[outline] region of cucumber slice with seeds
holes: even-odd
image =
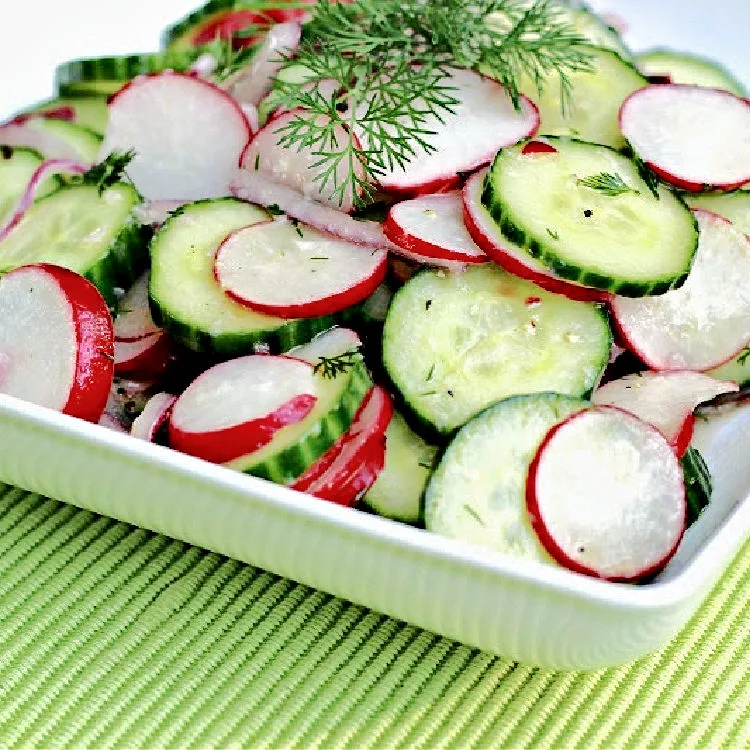
[[[95,284],[110,306],[116,305],[115,286],[127,287],[145,267],[150,230],[139,225],[132,217],[131,210],[141,200],[133,187],[124,183],[118,183],[101,193],[96,186],[82,185],[64,187],[31,205],[17,226],[0,244],[0,274],[26,264],[46,262],[65,267],[83,275]]]
[[[254,312],[231,299],[224,293],[214,277],[214,256],[219,245],[231,232],[254,223],[267,221],[269,217],[265,210],[235,198],[223,198],[200,201],[185,206],[163,224],[151,244],[152,270],[150,280],[149,293],[155,322],[188,348],[225,357],[251,353],[259,344],[273,351],[285,351],[296,345],[308,341],[315,335],[346,319],[349,313],[311,318],[285,319]]]
[[[483,546],[513,557],[555,564],[533,531],[526,509],[526,483],[529,467],[541,443],[551,428],[571,415],[588,407],[587,401],[552,393],[517,396],[501,401],[477,416],[461,429],[443,455],[429,482],[425,497],[425,523],[427,530],[448,537]]]
[[[552,390],[578,397],[586,395],[593,389],[609,359],[612,338],[606,315],[597,304],[577,302],[549,292],[490,265],[469,268],[460,274],[424,270],[411,279],[393,298],[384,327],[383,358],[386,370],[399,392],[405,409],[428,439],[443,442],[473,416],[496,401],[517,394]]]
[[[482,201],[505,235],[540,260],[558,276],[592,287],[631,297],[661,294],[683,284],[689,272],[698,244],[697,222],[684,202],[665,186],[657,185],[658,198],[651,192],[634,162],[610,148],[566,138],[544,137],[536,140],[551,147],[551,151],[531,153],[522,145],[502,150],[497,156],[485,181]]]

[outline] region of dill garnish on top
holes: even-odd
[[[275,79],[275,94],[285,109],[299,109],[295,117],[278,130],[284,148],[310,149],[318,159],[313,166],[319,190],[341,203],[350,194],[359,208],[373,201],[379,176],[398,168],[404,169],[420,153],[434,152],[429,140],[435,120],[454,112],[457,102],[449,78],[449,68],[473,69],[502,83],[515,103],[519,103],[518,81],[531,80],[539,89],[551,70],[558,72],[563,102],[569,87],[568,75],[590,67],[584,39],[572,29],[555,0],[357,0],[351,4],[319,2],[304,29],[300,47],[284,68],[303,72],[292,77],[281,72]]]

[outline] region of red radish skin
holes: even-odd
[[[510,242],[504,240],[502,245],[498,240],[500,236],[497,225],[481,203],[482,186],[488,170],[484,169],[471,176],[464,186],[462,193],[464,205],[464,221],[469,235],[490,260],[514,275],[532,282],[541,288],[549,292],[563,295],[572,300],[584,302],[607,302],[611,296],[606,292],[577,284],[561,279],[532,258],[520,248],[514,248]]]
[[[385,460],[385,432],[393,415],[393,403],[387,392],[381,386],[375,386],[368,392],[359,408],[349,429],[333,446],[292,485],[292,489],[311,494],[321,499],[347,506],[353,505],[372,485],[383,468]]]
[[[265,32],[275,24],[296,21],[303,21],[310,12],[303,8],[269,8],[265,10],[240,9],[227,11],[215,14],[210,20],[203,23],[190,35],[190,43],[195,46],[200,46],[209,44],[217,38],[232,40],[232,46],[237,49],[252,45],[262,39]],[[260,27],[257,33],[246,36],[237,34],[254,26]]]
[[[36,285],[43,285],[59,294],[69,308],[70,324],[74,337],[71,342],[75,348],[72,359],[72,377],[68,389],[66,400],[56,408],[63,413],[95,423],[99,421],[104,411],[113,379],[113,324],[107,305],[96,287],[83,277],[67,269],[50,264],[38,264],[20,267],[6,274],[4,280],[23,281],[29,292],[33,291]],[[26,360],[20,364],[28,380],[51,377],[45,369],[45,363]],[[2,304],[11,304],[15,309],[15,303],[9,301]],[[17,327],[24,324],[16,321]]]
[[[130,434],[134,437],[151,442],[155,442],[156,437],[160,430],[167,425],[172,409],[177,397],[169,393],[161,392],[151,397],[140,414],[132,423]]]
[[[532,140],[527,143],[522,150],[522,155],[527,155],[550,154],[557,153],[557,149],[551,145],[542,141],[536,140]]]
[[[294,226],[284,221],[269,221],[245,227],[229,235],[218,248],[214,266],[214,276],[225,294],[239,303],[261,313],[287,318],[316,317],[331,314],[345,309],[369,297],[382,282],[387,272],[387,254],[384,250],[362,248],[342,239],[330,237],[309,227]],[[298,244],[298,231],[303,234]]]
[[[650,85],[634,92],[624,100],[619,113],[620,129],[634,151],[655,174],[676,187],[689,192],[701,192],[709,188],[728,191],[736,189],[750,181],[750,102],[727,91],[680,84],[662,83]],[[710,128],[704,127],[707,120],[713,124]]]
[[[180,451],[216,463],[224,463],[253,452],[270,442],[278,430],[303,420],[317,403],[314,369],[310,363],[287,356],[249,355],[215,365],[196,378],[174,404],[169,423],[169,445]]]
[[[252,134],[248,121],[237,102],[220,88],[196,76],[168,71],[134,78],[114,95],[109,102],[109,122],[100,153],[102,159],[114,151],[135,151],[135,156],[128,166],[128,176],[145,199],[150,201],[173,200],[188,201],[227,196],[230,182],[235,176],[240,157]]]
[[[427,196],[402,202],[391,207],[383,227],[386,237],[401,248],[415,256],[423,257],[426,264],[434,260],[447,260],[462,263],[487,263],[489,259],[476,244],[467,232],[463,218],[463,203],[460,192]]]
[[[44,109],[36,112],[19,114],[9,121],[8,124],[17,125],[22,125],[34,118],[42,117],[50,119],[56,119],[71,122],[75,122],[76,118],[76,112],[74,108],[66,105],[55,107],[48,109]]]
[[[123,377],[127,377],[138,380],[157,379],[163,376],[169,368],[174,358],[174,348],[172,342],[162,330],[133,341],[114,340],[114,357],[115,375]]]
[[[180,451],[214,463],[224,463],[237,458],[238,444],[243,446],[242,453],[252,453],[270,442],[275,434],[282,428],[300,421],[308,415],[315,405],[317,398],[310,394],[303,394],[295,397],[264,417],[222,430],[213,431],[210,435],[210,439],[206,440],[206,434],[184,432],[171,421],[169,428],[169,442],[171,446]]]
[[[598,570],[583,564],[569,555],[559,544],[544,522],[543,513],[540,507],[537,487],[541,464],[545,457],[545,452],[556,436],[572,422],[591,412],[612,412],[639,423],[645,432],[650,432],[651,437],[666,444],[666,440],[657,429],[643,422],[627,412],[610,406],[601,406],[575,413],[552,428],[544,438],[529,468],[526,490],[526,504],[531,525],[545,549],[561,565],[575,572],[614,582],[635,582],[647,579],[660,571],[674,554],[679,546],[684,531],[687,514],[683,476],[679,464],[676,464],[676,482],[681,487],[682,507],[682,522],[673,542],[656,561],[646,565],[632,575],[604,575]]]

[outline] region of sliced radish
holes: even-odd
[[[600,387],[593,393],[592,402],[596,405],[606,405],[615,406],[636,416],[655,427],[664,435],[679,457],[684,454],[692,438],[694,423],[693,413],[697,406],[724,393],[739,391],[736,383],[717,380],[706,375],[690,371],[678,371],[661,373],[646,371],[611,381]]]
[[[657,174],[678,187],[693,191],[705,190],[706,186],[724,189],[733,189],[750,181],[750,101],[723,90],[676,84],[659,84],[646,87],[635,92],[626,99],[620,110],[620,126],[623,134],[637,155]]]
[[[223,463],[253,452],[269,442],[279,429],[302,420],[313,408],[317,400],[316,378],[311,364],[297,359],[282,356],[252,355],[231,360],[212,367],[201,375],[183,392],[174,405],[169,423],[169,443],[174,449],[217,463]]]
[[[48,160],[41,164],[34,172],[17,206],[8,220],[0,229],[0,242],[4,239],[20,222],[29,206],[34,202],[41,187],[51,175],[63,173],[70,174],[82,174],[87,171],[87,167],[75,161],[63,160]]]
[[[627,346],[651,368],[658,370],[706,370],[720,365],[737,355],[750,341],[750,240],[725,219],[705,211],[695,211],[700,231],[699,244],[691,272],[682,287],[659,296],[636,298],[613,297],[612,310],[620,333]]]
[[[161,330],[153,320],[150,309],[148,291],[149,273],[145,272],[134,283],[121,299],[118,304],[118,313],[114,323],[115,339],[124,342],[132,342],[157,333]]]
[[[13,122],[0,126],[0,144],[18,147],[25,147],[37,150],[46,160],[61,160],[79,162],[82,155],[71,144],[44,128],[44,117],[37,115],[30,115],[20,123]]]
[[[301,25],[297,22],[278,23],[270,29],[261,45],[255,52],[249,65],[232,78],[229,91],[234,98],[242,105],[248,104],[256,107],[267,93],[271,90],[274,78],[297,48],[301,37]]]
[[[140,380],[158,378],[164,375],[172,360],[173,354],[173,347],[171,341],[162,330],[156,332],[133,341],[114,340],[114,361],[115,371],[118,376],[124,376]]]
[[[520,109],[516,109],[505,88],[495,81],[468,70],[450,69],[448,77],[441,83],[452,88],[449,93],[459,102],[452,107],[453,113],[444,112],[427,116],[424,128],[434,133],[423,135],[424,139],[434,151],[419,154],[410,161],[405,170],[395,166],[379,177],[379,184],[383,189],[400,193],[417,194],[433,193],[442,188],[457,185],[460,179],[459,173],[471,171],[490,162],[499,150],[534,134],[539,127],[539,114],[532,102],[521,96]],[[364,146],[368,145],[364,128],[360,127],[357,132]],[[425,106],[423,102],[416,101],[414,107]]]
[[[161,429],[168,424],[172,408],[178,397],[168,393],[160,392],[151,397],[138,417],[134,420],[130,431],[130,435],[153,443],[157,435]]]
[[[424,257],[426,263],[434,259],[451,260],[466,263],[481,263],[489,260],[468,233],[463,217],[463,202],[459,191],[443,194],[431,195],[401,202],[391,208],[384,226],[384,231],[389,240],[414,255]]]
[[[310,12],[303,8],[276,8],[270,7],[265,9],[238,8],[215,14],[210,20],[203,23],[190,35],[190,43],[195,46],[208,45],[217,38],[232,40],[233,47],[240,48],[257,43],[262,37],[265,29],[272,24],[304,20]],[[244,35],[239,33],[256,26],[260,28],[258,33]]]
[[[135,151],[135,156],[128,166],[127,173],[143,197],[149,200],[192,200],[225,196],[241,155],[251,136],[248,122],[236,102],[226,92],[195,76],[166,72],[136,78],[114,95],[109,106],[109,123],[101,152],[102,158],[114,151]]]
[[[42,117],[50,119],[57,119],[70,122],[76,122],[76,111],[72,106],[66,105],[61,105],[37,110],[33,112],[21,113],[12,118],[7,124],[18,125],[22,125],[37,117]]]
[[[104,412],[113,378],[113,325],[107,306],[97,288],[81,276],[66,269],[48,263],[21,267],[6,274],[0,279],[0,356],[0,392],[4,393],[96,423]]]
[[[342,158],[333,177],[333,185],[324,186],[313,178],[321,174],[319,166],[321,157],[318,149],[281,146],[280,141],[291,124],[307,116],[304,110],[296,109],[278,115],[266,124],[253,138],[242,157],[241,165],[248,171],[258,171],[268,176],[278,183],[294,189],[309,199],[318,201],[344,212],[350,212],[354,206],[354,193],[350,187],[343,195],[333,195],[333,186],[347,182],[350,169],[349,161]],[[332,138],[339,144],[353,139],[358,147],[356,136],[348,132],[342,125],[333,130]],[[365,180],[365,169],[363,164],[357,162],[351,166],[360,181]]]
[[[390,396],[381,386],[375,386],[369,391],[358,410],[349,429],[332,447],[293,484],[292,488],[338,504],[349,506],[355,503],[373,484],[382,470],[385,462],[385,432],[393,415],[393,406]]]
[[[368,297],[384,279],[387,268],[387,251],[365,248],[301,224],[288,221],[271,221],[245,227],[229,235],[219,247],[216,255],[214,269],[216,279],[227,295],[244,305],[262,313],[284,317],[317,317],[342,310]]]
[[[481,200],[486,168],[470,176],[463,189],[464,222],[470,236],[492,261],[514,275],[529,280],[547,291],[563,295],[573,300],[586,302],[607,300],[610,296],[608,293],[559,278],[522,248],[507,239],[501,232],[497,224],[483,205]],[[530,153],[549,153],[541,148]],[[537,143],[543,146],[548,145],[537,141],[532,141],[529,145]]]
[[[541,445],[530,467],[527,485],[527,506],[532,525],[549,554],[564,566],[581,573],[616,581],[631,581],[645,578],[663,567],[675,551],[685,528],[686,505],[682,469],[674,452],[660,432],[631,414],[612,407],[595,407],[576,413],[552,429]]]
[[[238,172],[230,186],[231,192],[239,198],[262,206],[278,208],[289,216],[325,232],[358,244],[385,249],[396,249],[395,245],[386,238],[381,224],[368,220],[357,220],[337,209],[320,203],[304,196],[298,190],[279,183],[258,171],[243,169]]]

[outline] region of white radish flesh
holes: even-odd
[[[427,263],[434,259],[441,259],[467,263],[487,263],[489,259],[473,240],[467,231],[463,216],[463,201],[460,193],[452,192],[444,194],[431,195],[401,202],[391,208],[384,226],[385,235],[397,245],[414,255],[423,257]]]
[[[708,370],[726,362],[740,352],[750,340],[750,240],[725,219],[705,211],[695,211],[700,231],[698,250],[690,273],[683,286],[659,296],[636,298],[613,297],[612,308],[615,320],[627,345],[650,367],[657,370]]]
[[[620,126],[623,134],[637,155],[662,177],[679,187],[689,190],[703,190],[708,186],[731,189],[750,181],[750,102],[725,91],[685,85],[664,84],[648,86],[635,92],[624,101],[620,113]]]
[[[697,406],[724,393],[737,392],[737,384],[726,381],[720,381],[703,374],[690,371],[660,373],[648,371],[627,376],[607,383],[596,390],[591,398],[594,405],[610,405],[625,410],[657,428],[680,455],[687,447],[692,434],[693,412]]]
[[[332,313],[346,308],[368,297],[383,280],[387,266],[387,252],[379,249],[369,249],[320,232],[313,228],[286,221],[274,221],[249,226],[232,233],[218,248],[214,267],[216,279],[224,291],[234,299],[260,312],[285,317],[313,317]]]
[[[4,275],[0,281],[0,317],[4,321],[0,329],[0,392],[94,422],[99,420],[106,404],[113,376],[113,339],[112,322],[106,304],[94,286],[82,277],[66,269],[46,264],[21,267]]]
[[[41,117],[32,117],[20,123],[11,123],[0,126],[0,143],[16,147],[24,147],[36,150],[48,160],[80,161],[81,155],[74,147],[61,138],[43,129],[43,123],[40,123]]]
[[[239,424],[264,417],[299,394],[315,394],[316,384],[312,366],[299,360],[282,356],[250,355],[225,362],[211,368],[198,377],[183,393],[173,411],[172,423],[183,430],[193,432],[208,432],[226,429]]]
[[[547,550],[558,562],[576,571],[610,580],[625,581],[639,580],[658,571],[674,553],[684,531],[686,507],[682,470],[676,456],[661,433],[632,415],[611,407],[595,407],[574,415],[550,431],[531,465],[527,487],[527,504],[533,527]]]
[[[167,423],[173,406],[177,397],[169,393],[161,392],[151,397],[140,414],[132,423],[130,434],[134,437],[150,442],[154,442],[156,435]]]
[[[313,148],[281,145],[281,141],[289,126],[296,121],[311,116],[303,110],[297,109],[279,115],[266,124],[254,137],[242,157],[242,165],[245,170],[261,172],[281,184],[294,189],[306,197],[344,212],[352,211],[354,204],[354,194],[350,182],[343,194],[333,194],[335,185],[346,184],[350,173],[349,160],[341,159],[332,182],[324,186],[313,178],[321,174],[319,149]],[[337,126],[332,134],[338,144],[353,140],[358,147],[357,138],[342,126]],[[360,181],[365,180],[365,169],[362,163],[356,161],[351,167]],[[319,121],[325,117],[320,114]]]
[[[128,176],[146,200],[193,200],[225,196],[251,134],[247,120],[236,102],[227,94],[215,86],[196,77],[168,72],[134,79],[114,96],[109,106],[109,122],[101,152],[102,158],[114,151],[135,151],[135,156],[126,169]]]
[[[428,154],[419,152],[410,162],[405,170],[395,166],[379,177],[379,184],[385,190],[410,193],[431,193],[447,185],[455,185],[461,172],[468,172],[490,162],[499,149],[512,145],[535,133],[539,125],[539,115],[535,106],[523,96],[517,110],[506,90],[499,83],[468,70],[451,69],[443,84],[454,89],[448,92],[458,101],[452,113],[440,111],[440,116],[428,115],[423,128],[434,133],[421,136],[434,150]],[[357,131],[364,146],[369,144],[361,126]]]
[[[232,79],[229,92],[242,105],[251,105],[256,107],[271,88],[273,79],[285,63],[298,47],[301,35],[301,24],[291,21],[272,26],[249,64]]]
[[[149,273],[145,272],[134,283],[121,299],[118,304],[118,314],[115,320],[115,339],[122,341],[135,341],[149,335],[157,333],[160,329],[154,322],[150,312],[148,292]]]

